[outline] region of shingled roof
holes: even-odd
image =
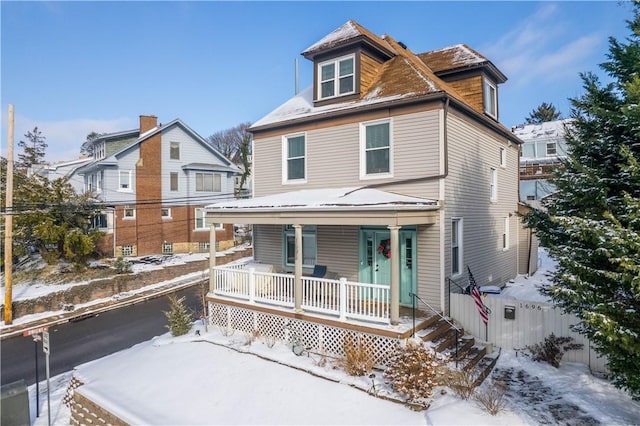
[[[487,58],[465,44],[456,45],[435,50],[416,55],[438,75],[442,75],[467,69],[476,68],[486,66],[491,69],[499,83],[504,83],[507,79]]]

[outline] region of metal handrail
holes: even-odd
[[[456,369],[458,366],[458,356],[459,338],[460,328],[454,324],[441,314],[434,308],[428,303],[421,298],[416,294],[412,292],[408,293],[412,297],[413,325],[412,331],[412,335],[415,339],[415,327],[416,329],[415,320],[416,305],[415,307],[416,300],[418,300],[424,304],[428,308],[448,324],[455,329],[456,334],[455,349],[455,363]]]

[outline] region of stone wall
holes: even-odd
[[[205,274],[209,267],[209,259],[190,262],[184,264],[164,266],[159,269],[146,271],[139,273],[116,275],[111,278],[95,280],[84,284],[75,286],[63,291],[48,294],[36,299],[19,300],[13,302],[13,318],[18,318],[25,315],[60,310],[67,306],[85,303],[95,300],[110,297],[117,294],[139,289],[143,287],[162,282],[195,272],[201,271]],[[216,264],[221,265],[245,257],[252,257],[252,248],[225,253],[225,257],[216,257]]]

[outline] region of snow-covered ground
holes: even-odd
[[[640,404],[602,378],[592,376],[583,364],[565,363],[558,369],[511,351],[503,351],[491,376],[479,390],[485,392],[493,377],[508,384],[506,406],[497,416],[490,416],[476,401],[459,399],[452,391],[434,393],[428,411],[413,411],[404,406],[369,394],[392,395],[379,372],[373,380],[367,377],[351,377],[332,363],[316,355],[295,356],[289,347],[277,344],[273,347],[261,340],[238,334],[227,336],[215,327],[206,330],[197,322],[189,336],[174,338],[167,334],[112,355],[77,367],[75,375],[86,383],[81,391],[137,424],[311,424],[319,425],[352,424],[496,425],[579,424],[627,425],[640,423]],[[518,277],[499,295],[490,296],[542,301],[546,299],[536,290],[549,281],[546,275],[555,266],[544,250],[540,250],[540,269],[531,277]],[[52,424],[69,425],[69,409],[61,402],[71,376],[70,372],[51,379],[51,408]],[[46,381],[40,385],[40,417],[35,420],[35,408],[32,403],[32,418],[35,425],[47,425]],[[29,388],[31,401],[35,404],[35,385]]]

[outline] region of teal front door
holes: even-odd
[[[391,286],[391,256],[396,254],[391,253],[390,232],[385,228],[373,229],[361,229],[360,238],[360,269],[359,280],[363,282]],[[399,232],[400,240],[400,304],[411,305],[411,298],[410,293],[415,291],[415,230],[404,230]]]

